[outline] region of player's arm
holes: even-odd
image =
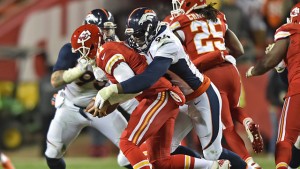
[[[66,84],[66,83],[63,79],[63,73],[66,71],[64,70],[60,70],[53,72],[51,75],[51,85],[55,88],[57,88],[61,86]]]
[[[224,62],[225,61],[224,58],[228,53],[228,51],[223,51],[218,50],[204,54],[197,58],[193,60],[192,61],[199,70],[201,72],[205,71],[206,70],[211,68],[216,65]]]
[[[78,64],[77,60],[80,56],[76,53],[72,53],[71,49],[71,45],[68,43],[63,46],[60,51],[58,57],[56,64],[54,65],[53,72],[51,76],[51,85],[56,88],[69,83],[79,78],[86,71],[85,69],[88,63],[81,60]]]
[[[172,62],[172,59],[170,58],[156,56],[143,73],[137,75],[125,81],[121,82],[118,86],[119,93],[138,93],[144,90],[149,88],[161,77],[166,73],[170,66]]]
[[[289,45],[289,38],[285,38],[277,41],[275,43],[274,47],[260,60],[255,65],[255,66],[250,67],[246,74],[247,77],[256,76],[261,75],[273,68],[281,62],[281,60],[283,60],[286,55],[287,50]]]
[[[237,37],[234,32],[233,32],[229,29],[228,28],[225,34],[225,42],[227,49],[228,47],[229,53],[229,54],[235,57],[236,58],[237,58],[242,55],[244,54],[244,49],[241,43]]]

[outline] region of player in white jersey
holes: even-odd
[[[179,127],[175,127],[172,144],[176,147],[174,140],[177,140],[177,144],[194,128],[198,135],[202,146],[204,157],[209,160],[228,159],[232,161],[236,160],[243,161],[235,154],[227,150],[222,148],[221,142],[222,136],[222,125],[220,117],[221,105],[221,100],[219,92],[206,76],[200,73],[190,60],[179,40],[173,33],[168,26],[159,22],[155,12],[151,9],[143,7],[134,10],[129,16],[127,23],[127,28],[125,32],[128,36],[128,44],[139,51],[146,53],[147,60],[149,65],[144,72],[120,83],[108,86],[99,91],[96,98],[95,107],[100,110],[99,113],[103,113],[101,109],[108,99],[115,93],[138,93],[149,87],[156,82],[158,78],[167,74],[172,82],[180,87],[186,97],[188,107],[187,118],[182,117],[176,119],[185,122],[181,124],[176,122]],[[240,165],[236,168],[243,168]]]
[[[78,53],[73,53],[71,44],[67,42],[61,49],[56,63],[54,66],[51,78],[51,84],[55,87],[66,85],[64,89],[59,91],[56,97],[55,102],[56,111],[55,116],[50,125],[47,136],[47,148],[45,154],[48,165],[50,169],[65,169],[66,167],[63,157],[68,147],[77,137],[83,128],[89,126],[96,129],[102,133],[118,147],[119,147],[119,139],[124,129],[127,125],[127,122],[123,115],[117,110],[103,118],[93,117],[91,114],[84,112],[85,107],[87,106],[89,102],[97,93],[97,91],[107,85],[108,81],[100,69],[93,67],[93,63],[89,62]],[[115,29],[116,27],[112,14],[108,11],[104,9],[94,9],[85,18],[84,24],[95,24],[101,29],[104,34],[104,41],[113,41],[118,40],[115,34]],[[135,99],[133,99],[119,106],[126,111],[131,113],[138,103]],[[118,157],[119,166],[131,167],[125,157],[120,153]],[[91,51],[91,56],[95,57],[96,53]]]

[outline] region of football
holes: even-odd
[[[113,105],[110,105],[109,102],[106,102],[104,106],[103,105],[103,110],[106,106],[107,107],[106,112],[107,115],[111,113],[117,108],[119,104],[117,103]],[[88,112],[90,109],[90,112],[89,113],[93,115],[94,113],[94,109],[93,109],[95,101],[93,98],[89,103],[85,110],[85,112]]]

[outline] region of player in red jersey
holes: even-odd
[[[253,147],[254,151],[258,153],[263,150],[263,141],[258,128],[258,125],[254,123],[252,119],[239,105],[239,100],[241,93],[241,81],[239,73],[235,66],[236,62],[234,57],[238,57],[243,54],[244,50],[240,42],[232,31],[228,28],[225,15],[213,7],[213,4],[207,5],[205,0],[200,1],[198,0],[173,0],[173,11],[171,11],[171,18],[167,18],[170,22],[170,26],[173,31],[180,39],[191,59],[200,71],[211,79],[220,91],[222,100],[222,121],[224,125],[223,135],[230,149],[242,157],[246,161],[248,165],[257,168],[262,168],[256,163],[255,163],[247,150],[243,141],[236,131],[235,131],[233,119],[238,121],[244,125]]]
[[[170,151],[175,119],[179,111],[179,105],[185,104],[185,97],[178,87],[171,84],[166,78],[162,77],[149,88],[136,96],[139,104],[135,110],[131,114],[129,122],[120,139],[120,148],[132,165],[134,169],[145,169],[156,168],[160,169],[165,168],[189,168],[202,169],[206,168],[219,169],[225,169],[229,168],[229,161],[225,160],[215,161],[209,161],[192,157],[185,155],[174,155],[170,156]],[[101,39],[98,44],[93,44],[89,49],[94,50],[98,48],[96,62],[97,66],[104,70],[107,76],[112,83],[116,83],[121,82],[144,71],[148,65],[145,57],[140,55],[133,49],[125,45],[124,42],[107,42],[101,46]],[[85,43],[97,36],[102,39],[101,34],[98,28],[92,25],[83,25],[73,32],[71,43],[73,48],[84,56],[91,51],[86,49]],[[95,116],[105,116],[107,112],[104,110],[109,105],[104,105],[102,110],[92,108],[87,111],[93,112]],[[139,146],[147,140],[147,149],[148,157],[144,155]],[[95,103],[98,103],[96,96]]]
[[[278,136],[276,146],[275,157],[276,169],[287,169],[290,162],[292,158],[292,148],[298,137],[300,132],[299,114],[300,106],[300,48],[299,44],[300,34],[300,3],[297,3],[291,10],[290,14],[290,18],[288,19],[288,23],[283,25],[277,29],[274,38],[275,43],[271,46],[267,52],[266,56],[264,57],[253,66],[249,68],[246,74],[246,77],[256,76],[261,75],[265,73],[269,70],[273,68],[281,62],[281,60],[284,60],[288,74],[287,73],[288,81],[288,91],[286,95],[280,119],[278,132]]]

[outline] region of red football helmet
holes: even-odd
[[[207,6],[206,1],[207,0],[172,0],[173,10],[172,9],[171,14],[174,18],[183,13],[188,14],[192,11],[192,10],[197,9],[203,8]]]
[[[287,18],[287,22],[290,23],[299,23],[300,21],[300,3],[297,3],[291,10],[290,14],[290,18]]]
[[[83,58],[87,59],[88,60],[97,58],[96,57],[96,55],[98,47],[103,44],[103,37],[101,31],[96,25],[90,24],[85,24],[87,25],[83,25],[77,28],[72,35],[71,42],[72,48],[72,52],[79,52]]]

